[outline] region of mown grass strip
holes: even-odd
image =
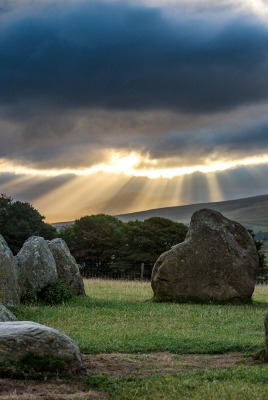
[[[18,307],[14,310],[19,319],[36,321],[60,330],[74,339],[84,353],[102,353],[121,352],[129,353],[163,351],[169,351],[173,353],[221,353],[234,351],[253,352],[263,349],[264,335],[263,319],[267,311],[268,291],[267,287],[257,287],[252,304],[248,305],[214,305],[159,303],[151,303],[152,293],[149,283],[93,280],[86,280],[87,297],[81,298],[75,298],[63,305],[52,306]]]
[[[233,368],[201,372],[185,372],[173,375],[159,376],[121,378],[104,375],[93,375],[87,378],[88,388],[96,390],[102,390],[109,393],[109,399],[114,400],[126,400],[130,399],[141,400],[180,400],[184,399],[199,400],[250,400],[254,399],[263,400],[267,400],[268,380],[266,366],[257,366],[253,367]]]

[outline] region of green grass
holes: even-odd
[[[32,320],[58,329],[73,338],[78,344],[82,352],[95,354],[116,352],[129,353],[143,353],[167,351],[178,354],[204,353],[209,354],[239,351],[246,355],[255,353],[264,349],[264,318],[267,311],[268,295],[268,286],[257,286],[251,305],[212,305],[157,303],[152,302],[152,291],[149,283],[89,280],[85,281],[87,297],[72,299],[64,305],[50,306],[39,305],[32,307],[20,306],[13,309],[20,320]],[[141,377],[130,377],[93,374],[87,378],[88,389],[109,392],[109,399],[171,400],[175,399],[206,400],[236,400],[267,399],[268,387],[268,365],[252,365],[246,362],[242,365],[222,369],[185,371],[170,375],[152,374]]]
[[[151,376],[144,378],[137,377],[125,378],[112,378],[108,376],[101,375],[93,376],[88,378],[88,385],[92,388],[106,391],[110,394],[109,399],[114,400],[126,400],[130,399],[141,400],[176,400],[180,399],[191,400],[267,400],[268,382],[267,366],[260,366],[258,367],[231,368],[212,371],[185,373],[163,376]]]
[[[86,286],[88,296],[83,298],[75,298],[64,305],[27,307],[23,306],[17,307],[14,311],[20,320],[32,320],[58,329],[74,339],[84,353],[102,353],[123,352],[128,353],[163,351],[169,351],[175,353],[221,353],[233,351],[251,352],[260,350],[263,346],[264,334],[263,321],[267,309],[268,291],[266,287],[257,289],[252,305],[207,305],[191,304],[151,303],[152,293],[149,283],[88,280]]]

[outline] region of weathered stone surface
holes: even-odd
[[[4,238],[0,234],[0,302],[6,305],[15,305],[19,304],[20,299],[19,292],[18,279],[17,272],[16,261]]]
[[[26,294],[28,290],[39,291],[48,285],[56,282],[58,278],[55,261],[46,241],[43,237],[32,236],[24,244],[22,248],[15,258],[17,259],[18,269],[18,279],[21,290],[21,294],[22,296]]]
[[[0,304],[0,322],[14,321],[18,320],[17,319],[14,314],[10,311],[2,304]]]
[[[191,220],[190,228],[184,242],[175,246],[169,251],[162,254],[157,260],[152,273],[152,284],[155,300],[196,301],[202,301],[207,302],[211,301],[220,302],[238,299],[242,301],[250,300],[255,284],[255,276],[258,265],[258,254],[252,237],[243,226],[222,216],[219,212],[203,209],[194,213]]]
[[[64,282],[70,286],[72,290],[74,295],[81,295],[81,296],[85,295],[85,291],[82,277],[78,266],[75,259],[71,254],[67,245],[64,240],[60,238],[56,238],[48,242],[48,246],[52,253],[56,263],[56,266],[59,279]]]
[[[65,370],[75,372],[81,370],[82,366],[82,360],[80,350],[74,341],[67,336],[56,330],[37,323],[26,321],[22,321],[18,322],[0,322],[0,363],[11,362],[17,362],[22,361],[27,357],[37,358],[46,357],[63,361]]]

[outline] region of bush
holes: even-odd
[[[60,304],[68,300],[73,297],[73,293],[70,287],[64,282],[60,281],[49,285],[40,291],[38,292],[32,289],[28,290],[26,294],[23,295],[21,299],[21,303],[29,306],[36,305],[39,301],[45,304],[50,305]]]
[[[62,303],[68,300],[73,297],[73,293],[70,287],[65,283],[61,281],[56,282],[56,283],[49,285],[43,289],[38,293],[38,299],[45,304],[49,305],[53,305]]]
[[[23,295],[21,299],[21,303],[26,305],[29,306],[37,304],[38,300],[38,296],[37,292],[32,289],[30,290],[28,290],[26,294]]]

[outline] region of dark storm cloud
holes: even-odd
[[[248,107],[230,112],[204,115],[180,114],[172,112],[157,111],[143,112],[124,112],[93,110],[78,110],[66,113],[62,110],[54,111],[45,110],[39,114],[33,105],[31,114],[29,111],[24,119],[22,110],[18,108],[15,119],[3,112],[4,117],[0,121],[1,142],[0,151],[0,157],[12,160],[18,164],[25,164],[40,168],[65,168],[88,167],[107,161],[110,149],[125,151],[135,151],[149,155],[151,159],[156,159],[160,161],[159,166],[166,167],[202,164],[208,159],[214,160],[218,158],[239,159],[268,153],[268,104],[260,107]]]
[[[197,112],[213,112],[252,102],[266,100],[268,96],[268,28],[253,15],[247,14],[238,16],[224,13],[222,18],[215,14],[216,22],[212,22],[211,9],[201,14],[183,13],[183,9],[176,10],[176,14],[172,17],[159,8],[151,8],[139,5],[133,6],[121,3],[108,4],[97,2],[84,3],[54,2],[30,8],[15,7],[1,14],[0,41],[0,100],[2,104],[13,104],[22,99],[26,101],[40,101],[51,106],[103,108],[124,110],[169,109]]]
[[[261,150],[268,149],[268,137],[267,133],[268,129],[268,120],[254,127],[241,131],[227,132],[222,134],[216,138],[211,138],[210,143],[213,143],[218,146],[225,146],[228,150],[239,151],[243,152],[245,150],[250,149],[251,152],[255,153],[256,150]],[[203,144],[205,141],[203,139]]]
[[[181,161],[185,165],[193,165],[193,163],[202,163],[207,159],[213,160],[226,158],[230,159],[239,159],[264,154],[268,152],[268,118],[265,116],[253,118],[249,115],[248,117],[234,113],[225,115],[216,115],[212,118],[203,120],[200,117],[197,122],[200,126],[186,126],[179,128],[179,123],[176,131],[175,125],[169,132],[167,130],[165,135],[155,135],[156,140],[152,141],[149,137],[147,142],[145,137],[147,149],[151,158],[162,159],[166,159],[166,165],[174,163],[176,158],[178,165]],[[232,120],[236,116],[236,120]]]

